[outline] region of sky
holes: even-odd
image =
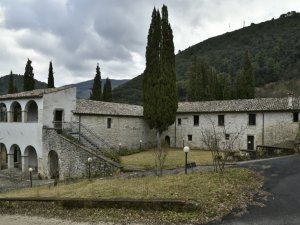
[[[32,62],[35,79],[47,82],[49,62],[52,61],[54,70],[55,86],[60,86],[93,79],[97,63],[99,63],[102,78],[121,79],[131,79],[145,71],[145,52],[147,41],[147,36],[153,8],[161,8],[163,4],[167,4],[169,15],[169,21],[173,30],[175,53],[206,39],[212,37],[247,26],[253,23],[258,23],[278,17],[282,14],[291,11],[300,11],[300,0],[294,0],[167,0],[163,1],[159,0],[0,0],[0,76],[9,74],[11,70],[17,74],[24,74],[26,64],[28,57]]]

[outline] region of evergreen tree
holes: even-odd
[[[233,98],[232,94],[232,90],[231,77],[228,73],[224,78],[223,81],[223,98],[221,99],[228,100]]]
[[[96,69],[96,75],[95,75],[93,84],[92,91],[90,94],[90,100],[102,101],[101,100],[101,74],[99,64],[98,62]]]
[[[28,59],[27,62],[25,69],[24,78],[23,77],[24,81],[24,91],[29,91],[34,89],[34,82],[35,84],[34,78],[33,67],[31,65],[32,61]]]
[[[104,83],[103,96],[103,101],[110,102],[112,101],[112,93],[111,80],[108,78],[107,77],[105,84]]]
[[[53,71],[52,62],[51,60],[49,66],[48,81],[48,86],[46,87],[50,88],[54,88],[54,77],[53,73],[54,75]]]
[[[166,155],[164,151],[161,147],[161,133],[165,130],[175,121],[178,104],[178,100],[176,83],[175,64],[175,60],[173,38],[172,30],[168,20],[168,14],[167,7],[163,4],[162,11],[162,17],[160,17],[159,10],[153,9],[152,18],[149,30],[146,51],[146,66],[143,78],[143,96],[144,100],[143,104],[144,108],[144,117],[151,129],[154,128],[157,132],[158,155],[157,162],[157,168],[160,169],[160,173],[162,173],[162,164]]]
[[[255,97],[255,84],[254,79],[253,70],[249,54],[248,50],[245,51],[244,61],[243,74],[245,81],[245,86],[244,86],[246,90],[245,97],[246,98],[250,99]]]
[[[16,89],[14,85],[13,78],[12,70],[9,77],[8,91],[8,95],[9,94],[17,93],[16,92],[15,93]]]

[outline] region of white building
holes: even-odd
[[[71,87],[43,89],[20,93],[0,96],[0,169],[17,168],[25,172],[30,167],[45,177],[51,177],[58,171],[61,178],[72,176],[85,176],[87,168],[87,158],[92,156],[95,175],[110,175],[119,165],[104,157],[106,150],[114,151],[121,148],[143,148],[155,146],[156,140],[155,130],[150,130],[143,117],[143,110],[141,106],[85,100],[76,100],[76,89]],[[179,103],[176,121],[168,130],[163,133],[163,139],[173,147],[181,147],[186,144],[193,148],[207,148],[202,137],[213,131],[218,136],[221,146],[233,138],[237,139],[234,145],[234,149],[255,149],[257,145],[274,145],[290,140],[294,140],[298,126],[300,107],[300,98],[266,98],[262,99],[192,102]],[[68,135],[61,135],[61,130],[65,131]],[[80,141],[74,141],[74,137]]]

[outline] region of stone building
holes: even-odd
[[[125,148],[149,148],[156,145],[156,136],[155,131],[150,129],[143,118],[143,110],[141,106],[76,99],[76,88],[70,87],[43,89],[0,96],[0,169],[15,168],[27,172],[29,167],[44,177],[52,177],[58,175],[62,179],[70,177],[86,177],[91,168],[92,176],[108,176],[120,170],[121,166],[105,156],[107,152],[121,150]],[[275,145],[295,138],[298,125],[300,106],[300,98],[295,98],[291,96],[287,98],[273,98],[200,102],[187,102],[179,103],[176,121],[168,130],[163,133],[162,137],[166,143],[173,147],[181,147],[186,144],[193,148],[207,148],[204,137],[213,134],[218,138],[218,143],[222,149],[234,138],[234,149],[255,149],[257,145]],[[88,158],[93,160],[88,164]]]

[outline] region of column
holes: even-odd
[[[28,167],[28,156],[23,155],[22,157],[21,155],[22,167],[22,172],[27,172],[29,168]]]
[[[23,110],[25,111],[22,111],[22,123],[27,122],[27,111]]]
[[[14,154],[7,154],[8,158],[8,169],[14,168]]]
[[[7,111],[7,122],[13,122],[13,118],[12,113],[11,111]]]

